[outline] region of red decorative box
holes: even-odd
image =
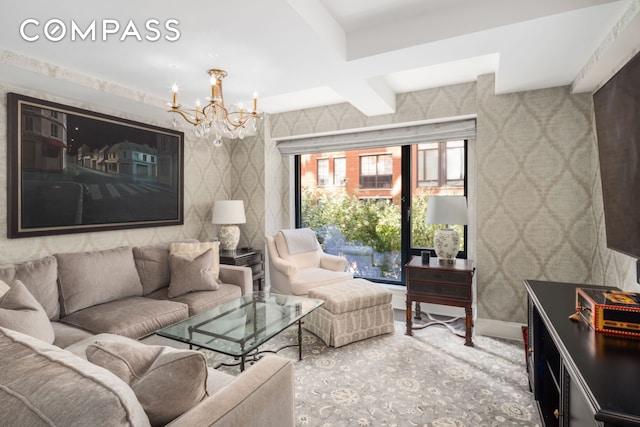
[[[622,291],[617,288],[576,288],[576,310],[580,312],[580,317],[586,321],[595,331],[609,334],[636,337],[640,338],[640,294]]]

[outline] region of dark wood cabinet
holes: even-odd
[[[240,249],[233,251],[220,251],[220,264],[230,265],[250,267],[252,269],[253,283],[254,290],[262,291],[264,286],[264,266],[263,251],[251,249]]]
[[[640,339],[617,337],[597,333],[584,322],[570,320],[569,316],[575,312],[577,287],[596,287],[586,285],[528,280],[524,282],[528,295],[528,344],[527,367],[530,386],[537,404],[544,426],[599,426],[603,427],[640,426],[640,393],[637,389],[640,385]]]
[[[416,256],[406,265],[407,279],[406,320],[406,335],[412,335],[412,302],[416,302],[419,316],[419,303],[421,302],[461,307],[465,308],[465,345],[473,346],[472,337],[473,319],[472,314],[473,294],[472,281],[474,272],[473,261],[458,258],[452,263],[441,263],[439,259],[434,257],[430,258],[429,264],[422,264],[421,257]]]

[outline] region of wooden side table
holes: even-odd
[[[449,325],[438,321],[415,327],[412,326],[412,302],[416,302],[419,315],[419,303],[421,302],[453,306],[464,307],[465,311],[465,345],[473,347],[472,336],[473,321],[472,314],[473,295],[472,286],[472,280],[475,269],[471,260],[457,259],[452,263],[441,263],[440,259],[431,257],[428,265],[422,263],[421,257],[415,255],[406,266],[407,277],[406,312],[406,335],[413,335],[412,329],[421,329],[436,323],[443,324],[455,332]]]
[[[248,249],[244,248],[233,251],[220,250],[220,264],[250,267],[252,269],[253,283],[253,287],[259,291],[263,291],[264,279],[264,269],[263,252],[262,250]]]

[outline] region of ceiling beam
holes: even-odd
[[[331,84],[331,88],[348,102],[367,116],[375,116],[395,113],[396,109],[396,95],[383,77],[375,77],[364,80],[356,79],[345,80]]]
[[[338,54],[340,58],[346,59],[346,34],[344,30],[319,0],[287,0],[287,2],[320,37]]]

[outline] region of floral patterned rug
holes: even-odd
[[[427,426],[432,427],[523,426],[541,426],[532,395],[529,390],[522,343],[481,336],[474,336],[475,347],[463,346],[464,339],[439,326],[414,331],[414,337],[404,335],[405,323],[397,321],[395,333],[372,338],[337,348],[327,347],[319,338],[307,331],[303,331],[303,361],[297,361],[297,349],[285,349],[278,354],[295,359],[297,426]],[[290,328],[271,340],[271,348],[297,342],[297,328]],[[238,368],[221,368],[237,376]],[[216,363],[220,356],[212,355],[211,363]]]

